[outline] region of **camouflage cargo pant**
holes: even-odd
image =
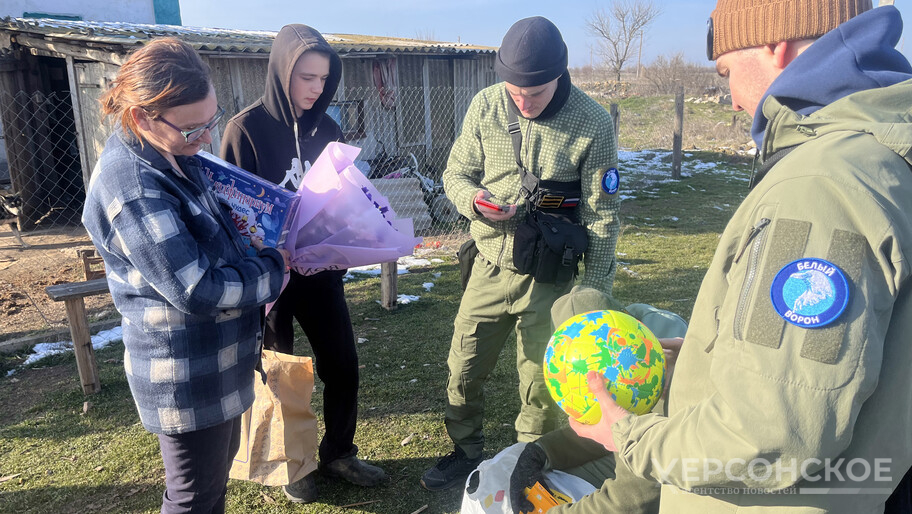
[[[448,360],[449,373],[445,425],[452,440],[472,459],[482,453],[484,442],[482,430],[484,408],[484,384],[494,368],[504,345],[512,330],[516,330],[519,384],[520,412],[515,422],[518,441],[528,442],[555,428],[558,408],[550,397],[544,382],[542,364],[545,349],[551,334],[550,309],[556,299],[567,293],[572,285],[559,286],[538,283],[527,275],[522,275],[500,268],[479,255],[476,259],[455,322]]]

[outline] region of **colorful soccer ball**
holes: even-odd
[[[613,399],[622,407],[636,414],[644,414],[651,410],[663,392],[665,377],[665,357],[659,341],[647,327],[630,315],[616,311],[595,311],[571,317],[558,328],[549,342],[544,359],[544,375],[548,390],[558,405],[571,417],[582,423],[595,424],[601,417],[601,410],[595,397],[588,388],[586,377],[587,371],[596,370],[609,380],[605,383]]]

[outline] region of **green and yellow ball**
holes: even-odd
[[[662,394],[665,380],[665,357],[659,341],[648,328],[632,316],[621,312],[608,310],[585,313],[571,317],[556,330],[547,346],[544,362],[544,374],[547,387],[555,402],[571,417],[582,423],[595,424],[601,419],[601,410],[595,397],[588,388],[586,377],[588,371],[595,370],[605,377],[609,393],[618,405],[635,414],[644,414],[652,409]]]

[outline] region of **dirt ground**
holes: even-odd
[[[30,248],[21,248],[7,225],[1,225],[0,230],[0,342],[11,340],[37,331],[67,330],[66,316],[63,302],[52,301],[45,292],[45,287],[55,284],[84,280],[84,274],[77,250],[94,248],[83,227],[66,227],[23,233],[23,238]],[[109,295],[98,295],[86,298],[86,307],[91,321],[116,315]]]
[[[69,340],[68,326],[63,302],[52,301],[44,291],[47,286],[61,283],[81,281],[85,279],[81,260],[77,255],[77,250],[94,248],[84,229],[80,227],[69,227],[24,233],[23,238],[30,248],[21,248],[7,225],[1,225],[0,230],[0,344],[22,337],[34,335],[37,331],[48,332],[47,340]],[[90,323],[119,317],[108,294],[85,297],[85,303]],[[427,236],[418,254],[453,253],[465,238],[464,233],[459,235]]]

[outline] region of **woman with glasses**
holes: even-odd
[[[108,283],[115,305],[123,317],[124,365],[129,385],[144,428],[158,435],[166,474],[166,484],[161,513],[224,513],[228,471],[239,444],[240,416],[253,402],[254,369],[259,359],[263,305],[278,298],[287,264],[287,253],[252,242],[259,254],[249,257],[226,208],[213,196],[194,156],[203,144],[211,143],[210,131],[225,112],[217,105],[208,67],[190,46],[174,38],[154,40],[132,54],[102,98],[103,114],[113,116],[117,123],[92,174],[82,220],[105,263]]]

